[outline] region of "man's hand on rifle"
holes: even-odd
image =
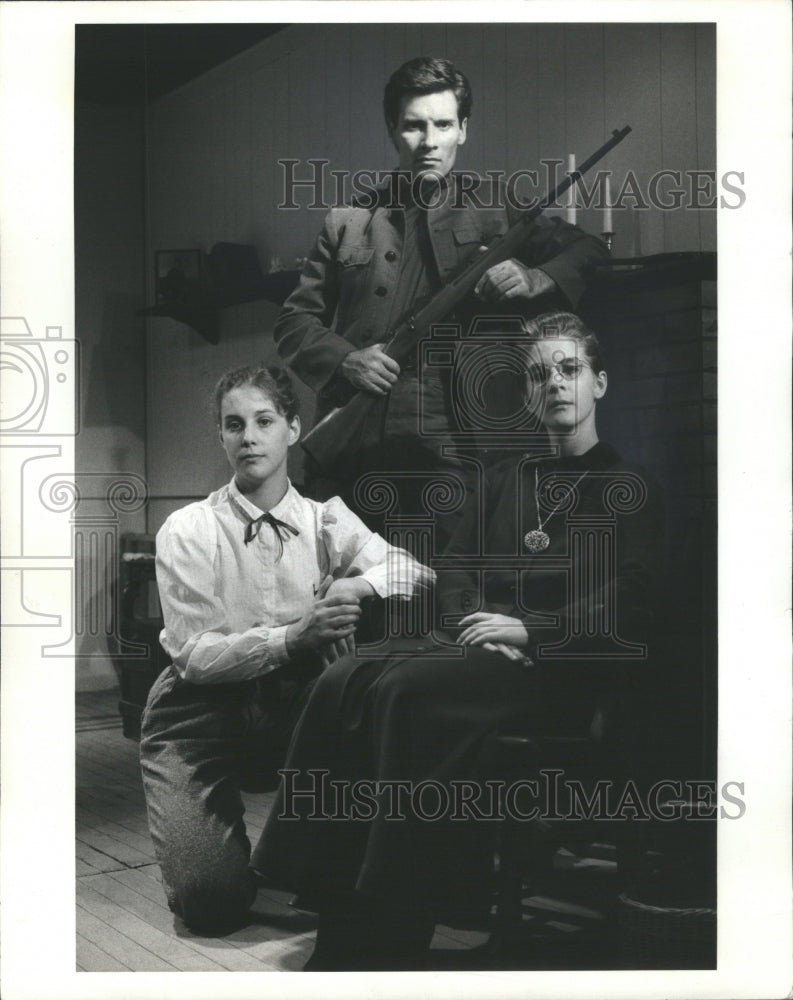
[[[398,378],[400,371],[400,365],[384,352],[382,342],[366,348],[349,352],[339,366],[340,373],[356,388],[380,396],[387,395]]]
[[[502,303],[512,300],[526,300],[534,298],[555,288],[555,283],[545,272],[538,268],[529,268],[515,259],[508,259],[490,268],[481,278],[475,288],[476,293],[482,300],[495,304]]]

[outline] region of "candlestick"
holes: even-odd
[[[575,197],[575,185],[573,184],[569,190],[568,200],[565,212],[565,218],[568,223],[575,224],[577,217],[577,211]],[[568,163],[567,170],[569,176],[575,173],[576,165],[575,154],[568,154]]]
[[[603,225],[603,229],[605,233],[613,233],[613,226],[610,183],[610,176],[607,174],[605,178],[605,203]]]

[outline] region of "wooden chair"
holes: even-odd
[[[615,968],[621,964],[616,923],[618,892],[642,878],[647,868],[642,824],[597,818],[586,820],[572,815],[569,797],[562,796],[551,809],[560,819],[539,818],[530,822],[507,816],[500,825],[496,850],[495,899],[488,950],[492,964],[504,968]],[[628,763],[638,765],[637,788],[644,786],[647,767],[638,753],[635,726],[625,727],[614,703],[597,708],[587,733],[568,735],[499,734],[491,738],[484,750],[490,774],[495,769],[508,786],[517,780],[538,782],[540,811],[545,789],[556,784],[563,789],[566,782],[577,782],[597,808],[593,792],[597,782],[610,782],[616,790],[627,781]]]

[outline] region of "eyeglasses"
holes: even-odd
[[[554,379],[558,384],[562,381],[572,381],[577,379],[585,367],[592,367],[586,362],[577,358],[564,358],[558,362],[551,365],[540,363],[531,365],[526,372],[529,383],[535,386],[545,386],[549,378],[552,374]]]

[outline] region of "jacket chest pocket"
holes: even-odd
[[[482,243],[484,238],[478,226],[467,224],[455,227],[452,231],[452,236],[454,243],[458,248],[467,246],[474,243],[478,244]]]
[[[375,335],[369,328],[376,322],[376,307],[384,300],[375,297],[373,290],[377,283],[377,272],[373,247],[359,246],[347,246],[339,249],[337,256],[337,270],[339,285],[339,295],[337,317],[337,328],[340,333],[353,343],[359,345],[366,343]]]
[[[457,270],[461,264],[466,263],[477,254],[479,246],[483,244],[484,239],[479,226],[468,223],[462,223],[449,230],[442,230],[436,231],[434,241],[437,261],[442,272],[451,272]]]
[[[354,269],[366,267],[370,262],[374,253],[374,249],[370,247],[357,247],[353,246],[340,249],[338,255],[338,263],[343,273]]]
[[[482,225],[461,224],[452,230],[452,235],[455,246],[461,254],[470,254],[473,249],[477,250],[481,246],[488,246],[505,232],[506,226],[502,224],[500,220],[492,219],[485,219]]]

